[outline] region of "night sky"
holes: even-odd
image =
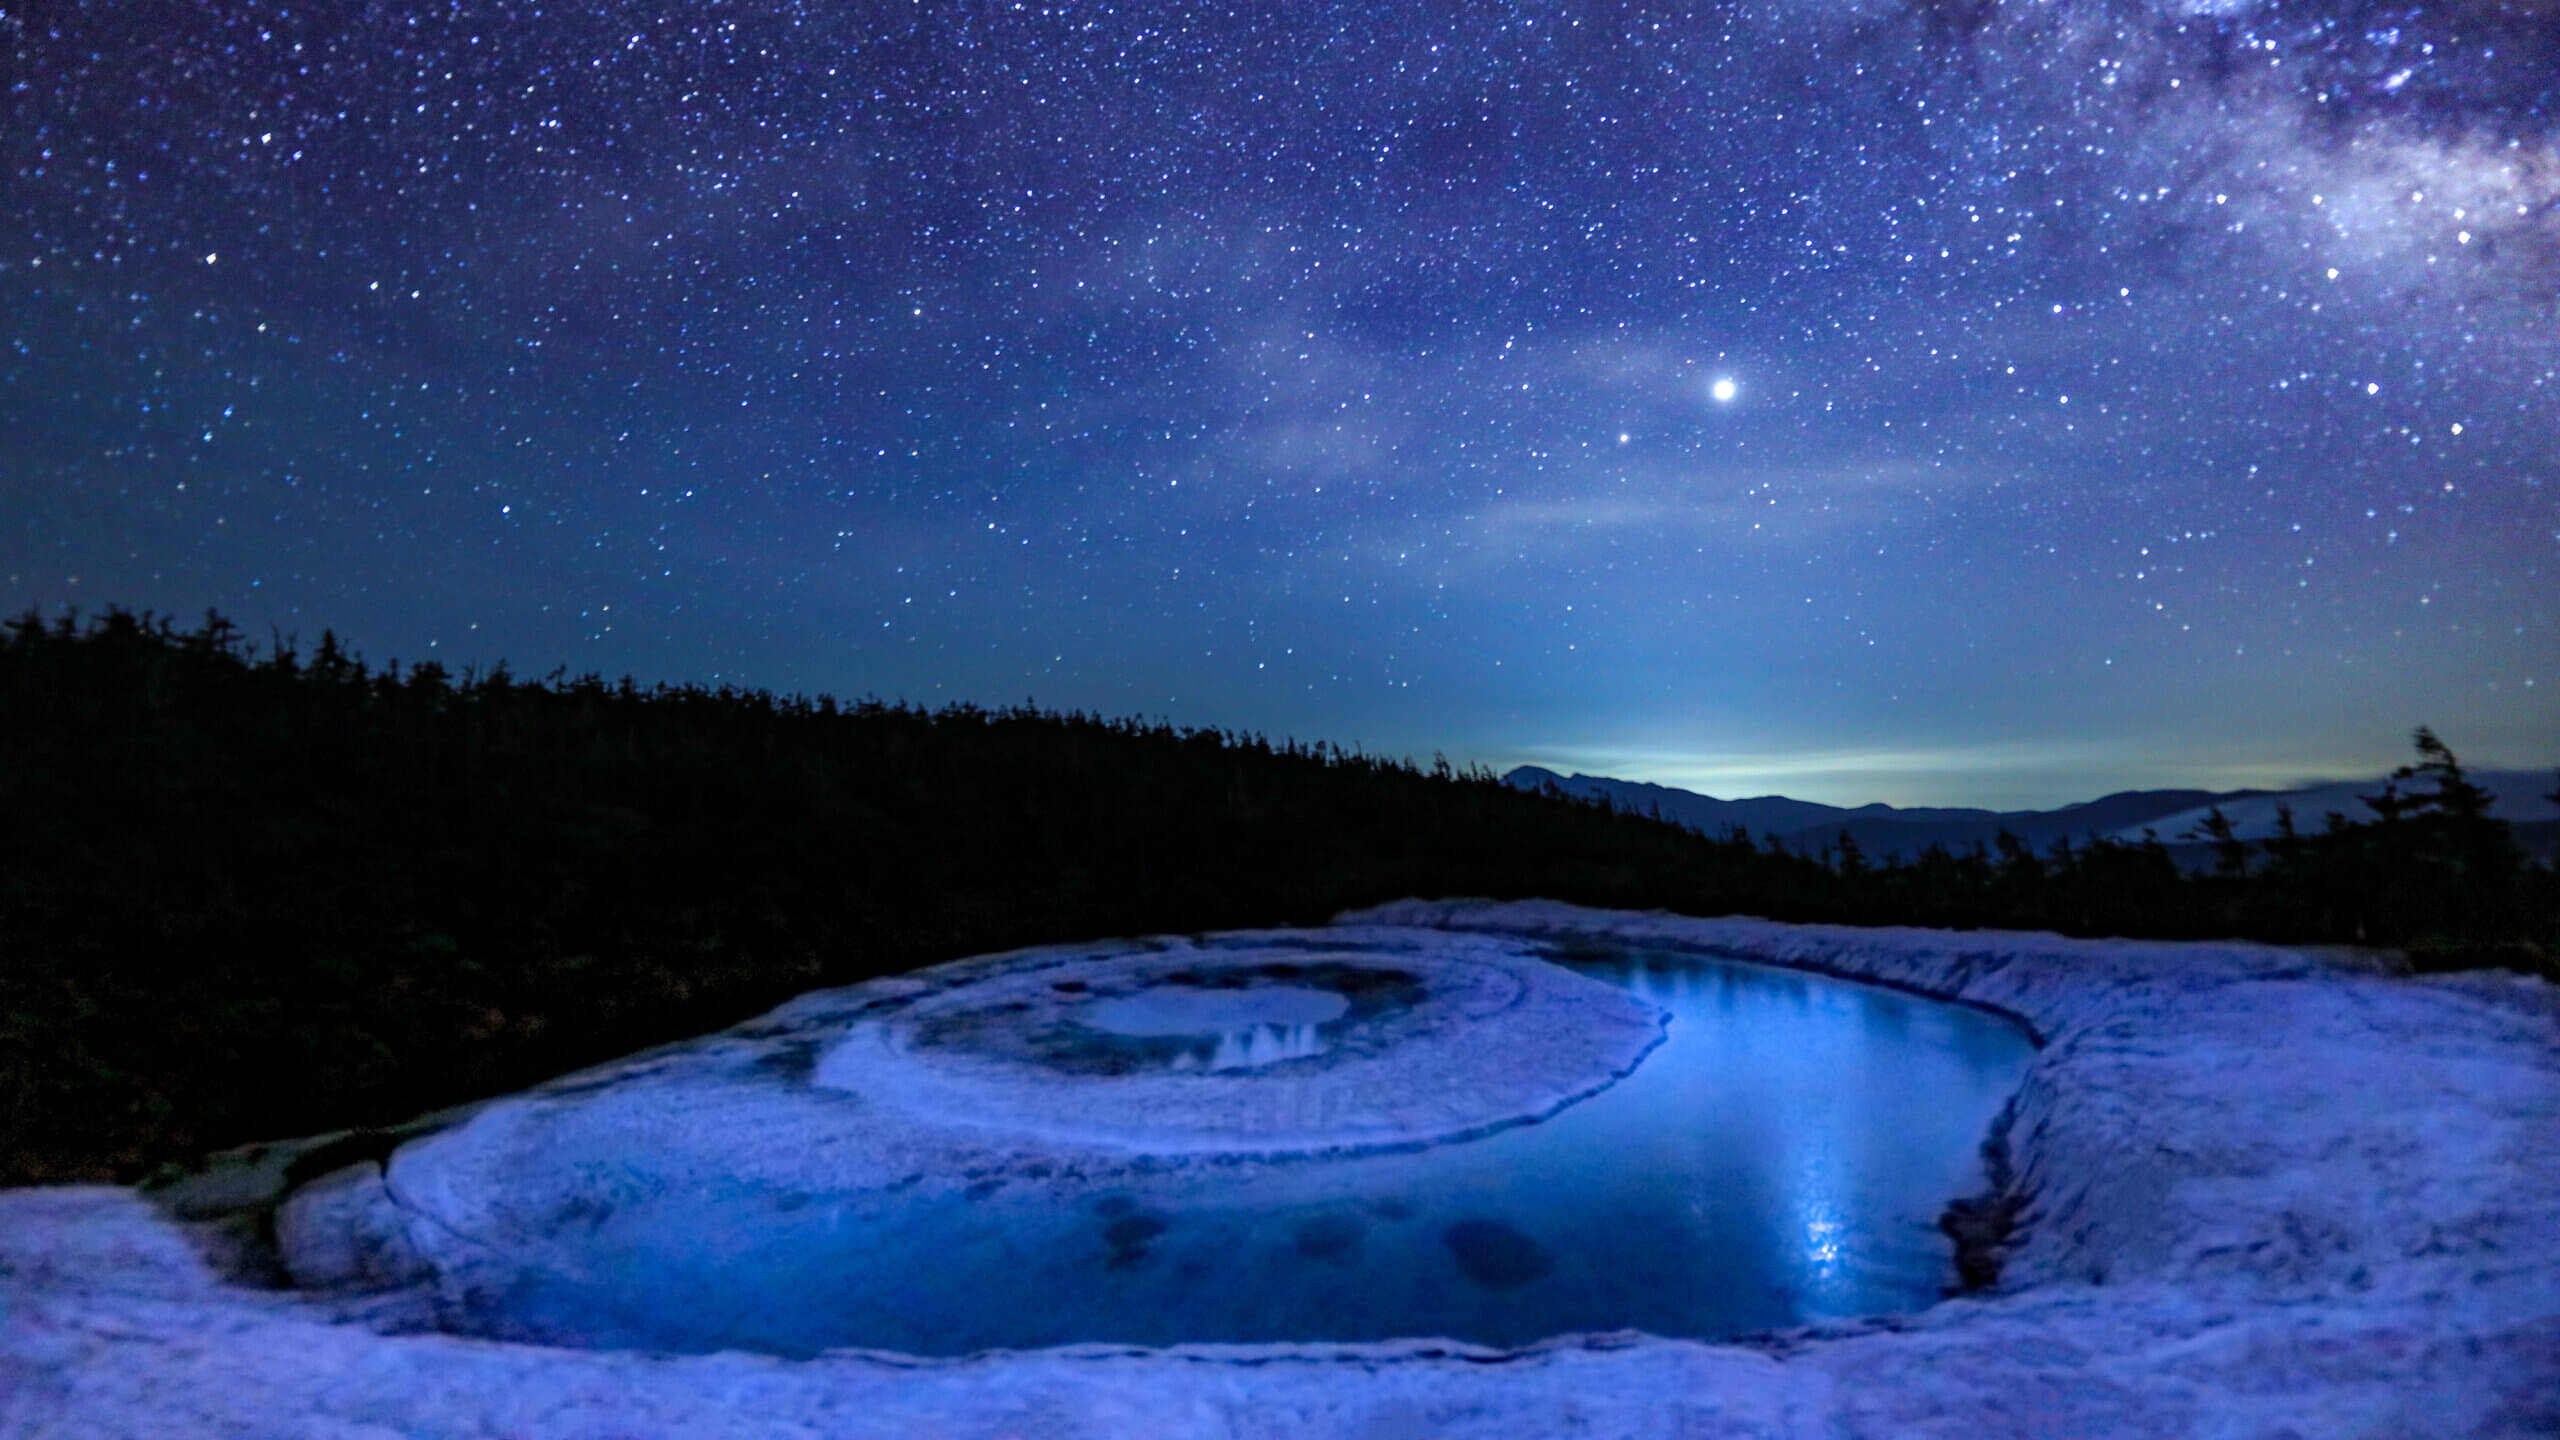
[[[2552,0],[1775,0],[1754,4],[485,3],[0,0],[0,609],[220,608],[259,640],[335,629],[368,657],[996,706],[1025,700],[1505,767],[1518,763],[1832,802],[2059,804],[2141,784],[2249,785],[2388,769],[2423,721],[2477,766],[2560,759],[2560,4]]]

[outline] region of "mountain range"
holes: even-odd
[[[1775,837],[1790,848],[1818,853],[1847,832],[1870,857],[1915,857],[1933,843],[1960,853],[2007,830],[2041,852],[2063,838],[2079,844],[2098,837],[2138,843],[2149,830],[2186,863],[2200,863],[2210,848],[2189,834],[2218,805],[2243,839],[2263,839],[2276,834],[2278,805],[2290,806],[2299,829],[2316,832],[2333,810],[2360,822],[2374,817],[2360,797],[2381,794],[2385,779],[2323,784],[2282,791],[2175,789],[2121,792],[2052,810],[2005,812],[1971,808],[1897,807],[1880,803],[1844,808],[1775,795],[1728,800],[1674,787],[1523,765],[1504,775],[1505,783],[1534,792],[1551,786],[1580,798],[1606,797],[1618,809],[1657,817],[1718,837],[1739,826],[1757,838]],[[2560,808],[2548,796],[2560,783],[2550,770],[2469,772],[2469,778],[2497,798],[2490,814],[2508,820],[2529,852],[2548,855],[2560,837]]]

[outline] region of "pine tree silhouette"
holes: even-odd
[[[2226,879],[2239,879],[2247,873],[2248,846],[2237,837],[2233,824],[2217,804],[2209,807],[2207,815],[2191,830],[2184,833],[2180,838],[2210,841],[2214,847],[2216,876]],[[2288,811],[2285,822],[2290,823]]]
[[[1837,871],[1845,880],[1856,881],[1864,879],[1871,869],[1868,859],[1859,843],[1848,829],[1844,828],[1839,832],[1837,844]]]

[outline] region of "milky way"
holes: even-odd
[[[1094,709],[1453,757],[1829,799],[2052,804],[2138,783],[2262,783],[2388,766],[2423,721],[2478,763],[2548,764],[2560,713],[2560,5],[2138,0],[1794,0],[1766,5],[256,4],[68,1],[0,11],[9,60],[0,234],[0,604],[221,608],[261,638],[336,628],[370,656],[914,699]]]

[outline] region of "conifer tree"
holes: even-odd
[[[1852,881],[1864,878],[1871,868],[1861,846],[1849,830],[1844,828],[1838,833],[1837,868],[1840,875]]]
[[[2227,879],[2237,879],[2246,874],[2248,852],[2246,844],[2237,838],[2233,824],[2217,804],[2209,807],[2207,816],[2180,838],[2207,840],[2214,846],[2216,876]]]

